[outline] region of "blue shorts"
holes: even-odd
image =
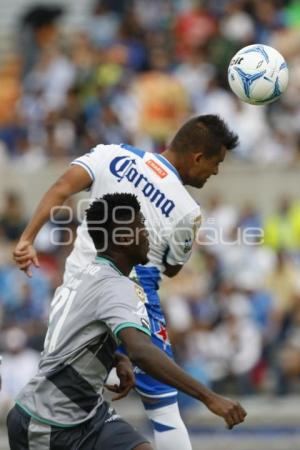
[[[172,359],[174,359],[166,328],[166,323],[165,318],[160,306],[160,300],[158,294],[160,275],[158,269],[154,267],[136,266],[135,269],[137,277],[136,281],[143,287],[147,298],[145,305],[148,313],[152,337],[152,342],[163,351]],[[177,390],[172,387],[157,380],[148,375],[136,366],[134,369],[136,380],[136,391],[143,396],[151,398],[167,398],[177,396]]]

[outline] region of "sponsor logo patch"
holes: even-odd
[[[158,163],[151,159],[146,162],[146,165],[152,169],[161,179],[165,178],[168,174],[163,167],[161,167]]]
[[[186,239],[184,243],[184,247],[183,250],[185,254],[190,252],[192,248],[193,243],[192,239]]]
[[[160,209],[162,213],[165,217],[170,217],[170,214],[175,207],[174,201],[166,197],[166,195],[161,191],[142,174],[138,171],[135,159],[125,156],[120,156],[113,159],[110,164],[110,171],[116,178],[118,182],[122,182],[125,179],[132,184],[134,188],[138,188],[142,193],[155,207]]]

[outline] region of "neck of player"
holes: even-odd
[[[162,151],[162,156],[168,160],[174,167],[178,172],[183,182],[183,184],[186,184],[186,180],[184,164],[184,160],[177,155],[169,149],[167,148],[163,153]]]
[[[123,254],[122,252],[112,251],[111,251],[104,253],[98,253],[97,256],[106,259],[114,265],[123,275],[128,276],[130,273],[135,263],[130,261],[127,255]]]

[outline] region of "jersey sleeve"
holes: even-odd
[[[191,213],[183,217],[174,227],[168,241],[169,241],[168,246],[165,257],[165,262],[171,265],[184,265],[189,258],[192,251],[192,247],[201,224],[201,217],[200,208],[198,208]]]
[[[142,288],[132,281],[124,277],[118,279],[108,280],[105,287],[105,294],[102,298],[98,306],[97,314],[99,319],[105,323],[117,337],[119,332],[125,328],[135,328],[151,336],[148,317],[145,305],[146,296]]]
[[[77,158],[71,162],[71,165],[78,165],[85,169],[87,173],[88,173],[90,177],[92,182],[94,182],[96,177],[97,169],[98,168],[103,164],[103,160],[105,153],[105,145],[98,145],[89,152]]]

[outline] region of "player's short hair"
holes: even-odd
[[[102,249],[106,240],[108,244],[112,242],[112,235],[114,228],[118,227],[131,225],[140,211],[140,204],[135,194],[127,193],[115,193],[113,194],[107,194],[100,198],[95,199],[86,211],[86,218],[89,236],[90,235],[97,250]]]
[[[228,150],[234,149],[238,144],[238,136],[228,128],[227,124],[217,115],[202,115],[190,119],[179,129],[170,143],[169,148],[176,153],[197,152],[202,151],[206,158],[215,157],[221,150],[222,145]]]

